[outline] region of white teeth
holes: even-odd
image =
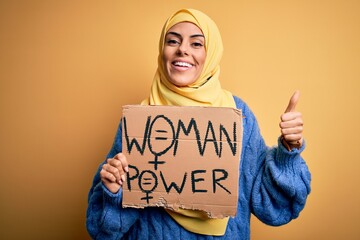
[[[188,63],[184,62],[175,62],[174,65],[184,67],[192,67],[192,65]]]

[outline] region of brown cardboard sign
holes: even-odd
[[[126,156],[129,164],[129,169],[123,187],[123,207],[129,207],[142,208],[150,206],[160,206],[175,210],[179,208],[205,211],[212,218],[222,218],[228,216],[235,216],[238,202],[239,171],[240,155],[242,147],[242,116],[241,111],[233,108],[204,107],[153,106],[131,105],[123,106],[122,127],[122,138],[123,152]]]

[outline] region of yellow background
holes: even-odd
[[[162,1],[31,1],[1,0],[0,5],[0,157],[0,239],[89,239],[85,227],[85,215],[87,204],[87,195],[96,168],[110,149],[121,114],[121,105],[138,103],[147,96],[156,66],[158,39],[163,23],[170,14],[183,6],[202,10],[214,19],[222,33],[225,49],[221,71],[222,86],[244,99],[256,114],[264,137],[269,146],[275,144],[279,131],[278,126],[279,118],[294,90],[299,88],[301,96],[298,108],[304,115],[307,148],[303,154],[312,173],[312,192],[300,217],[289,224],[281,227],[269,227],[252,218],[252,239],[360,239],[359,147],[360,59],[360,2],[347,0],[273,0],[245,0],[223,1],[216,0]]]

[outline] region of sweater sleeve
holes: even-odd
[[[105,161],[99,165],[99,167],[94,178],[93,183],[88,196],[88,202],[86,226],[89,233],[93,239],[120,239],[124,236],[139,217],[139,210],[130,208],[122,208],[121,204],[122,198],[122,188],[116,194],[112,193],[101,183],[100,172]],[[117,153],[121,152],[122,147],[121,132],[122,132],[120,123],[112,148],[107,157],[108,158],[115,156]]]
[[[292,150],[291,152],[286,149],[278,139],[278,147],[271,148],[266,150],[265,158],[255,178],[251,198],[252,210],[255,215],[263,222],[270,225],[277,226],[285,224],[297,217],[305,205],[307,197],[310,192],[310,184],[311,178],[310,173],[305,163],[300,154],[304,150],[305,144],[299,149]]]
[[[243,146],[242,161],[242,171],[250,188],[249,196],[250,198],[250,207],[253,214],[260,220],[268,225],[277,226],[285,224],[297,217],[305,205],[307,197],[310,192],[310,188],[311,176],[307,166],[300,154],[305,149],[305,144],[299,149],[295,149],[288,151],[282,144],[279,137],[277,146],[270,148],[266,146],[265,142],[262,136],[255,116],[246,104],[239,99],[235,98],[238,107],[241,108],[245,117],[244,122]]]

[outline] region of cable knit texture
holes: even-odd
[[[305,162],[300,155],[304,148],[305,144],[300,148],[289,151],[283,147],[279,139],[278,147],[270,148],[266,146],[261,134],[255,117],[249,108],[241,99],[234,97],[237,108],[242,110],[243,116],[243,146],[241,155],[238,204],[236,217],[230,218],[225,235],[220,237],[200,235],[189,232],[180,226],[161,208],[148,207],[144,209],[122,208],[121,204],[122,196],[122,190],[115,194],[107,190],[101,181],[99,173],[104,162],[99,167],[93,181],[88,197],[87,221],[86,225],[89,233],[93,239],[102,239],[106,240],[119,239],[139,240],[148,239],[164,240],[169,239],[233,239],[245,240],[250,239],[250,217],[252,213],[263,222],[269,225],[277,226],[285,224],[299,216],[300,211],[304,208],[307,197],[310,192],[310,186],[311,176]],[[121,125],[120,123],[112,148],[106,158],[113,157],[122,150]]]

